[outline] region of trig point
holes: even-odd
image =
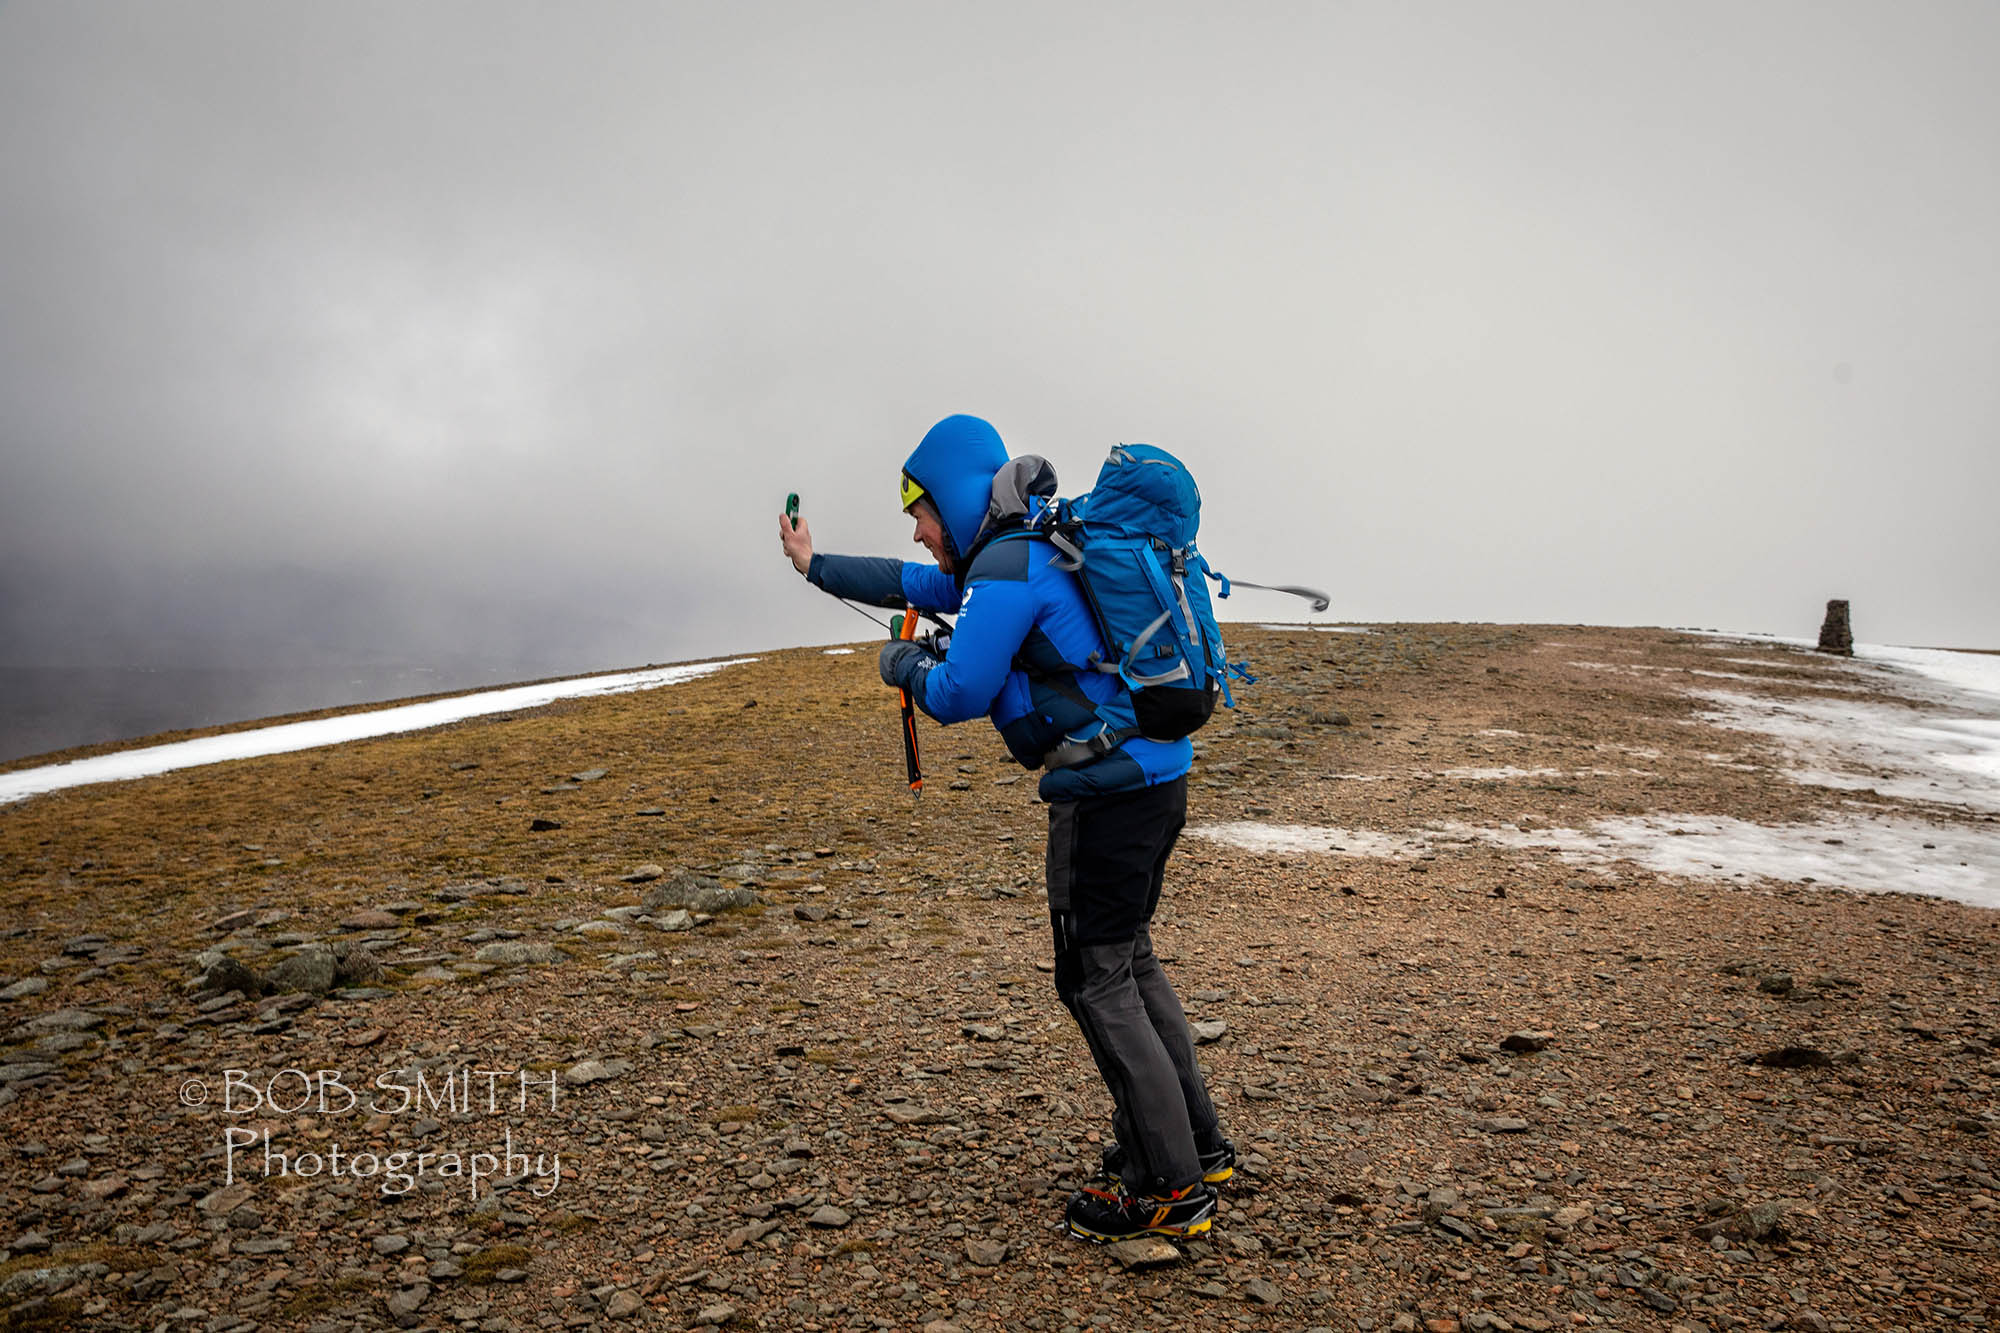
[[[1853,653],[1853,641],[1849,618],[1849,602],[1844,599],[1835,599],[1828,602],[1817,645],[1817,651],[1852,657]]]

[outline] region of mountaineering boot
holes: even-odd
[[[1155,1196],[1137,1196],[1128,1193],[1087,1188],[1071,1195],[1066,1212],[1066,1227],[1071,1236],[1099,1244],[1149,1235],[1173,1238],[1193,1237],[1209,1231],[1217,1205],[1215,1190],[1198,1181],[1172,1193]]]
[[[1216,1149],[1198,1154],[1198,1162],[1203,1172],[1203,1183],[1213,1186],[1227,1181],[1233,1177],[1236,1158],[1236,1150],[1232,1141],[1224,1139]],[[1126,1161],[1124,1148],[1115,1141],[1103,1150],[1100,1173],[1086,1188],[1098,1187],[1116,1190],[1121,1185]]]

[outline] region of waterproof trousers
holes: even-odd
[[[1196,1059],[1183,1008],[1153,951],[1149,927],[1162,891],[1165,864],[1186,819],[1186,778],[1150,788],[1050,804],[1047,873],[1058,994],[1080,1028],[1114,1103],[1114,1131],[1126,1154],[1125,1187],[1137,1193],[1161,1195],[1200,1180],[1199,1154],[1220,1148],[1224,1135]]]

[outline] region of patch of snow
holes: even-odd
[[[1763,734],[1783,742],[1793,762],[1786,772],[1796,782],[1849,790],[1872,790],[1889,797],[2000,811],[2000,717],[1942,715],[1933,708],[1830,699],[1778,699],[1707,690],[1690,693],[1717,706],[1702,719],[1722,728]]]
[[[1856,645],[1856,659],[1915,673],[1954,689],[1981,696],[1989,706],[2000,706],[2000,654],[1978,653],[1871,645]]]
[[[1248,820],[1187,827],[1188,835],[1259,853],[1307,853],[1361,857],[1403,859],[1426,854],[1430,848],[1422,835],[1403,835],[1361,830],[1295,825],[1273,825]]]
[[[1905,891],[2000,908],[2000,841],[1985,831],[1912,819],[1875,816],[1827,817],[1809,824],[1765,826],[1729,817],[1658,814],[1601,820],[1586,830],[1442,827],[1498,846],[1551,849],[1572,863],[1599,865],[1626,859],[1661,873],[1700,879],[1758,877],[1882,892]]]
[[[1908,679],[1918,677],[1953,691],[1988,696],[1987,704],[2000,702],[2000,654],[1856,643],[1852,660],[1814,652],[1816,640],[1695,630],[1716,640],[1703,646],[1727,650],[1731,644],[1754,643],[1807,649],[1796,662],[1789,660],[1756,662],[1750,659],[1724,659],[1746,665],[1780,666],[1861,674],[1877,679]]]
[[[2000,908],[2000,840],[1973,828],[1878,816],[1829,817],[1809,824],[1766,826],[1723,816],[1658,814],[1602,820],[1584,829],[1531,829],[1445,824],[1400,833],[1245,822],[1190,827],[1189,834],[1261,854],[1305,853],[1404,860],[1431,854],[1439,846],[1485,845],[1528,851],[1550,851],[1572,864],[1603,866],[1626,860],[1663,874],[1703,880],[1771,879],[1879,892],[1905,891]]]
[[[1320,625],[1301,623],[1288,624],[1272,623],[1258,623],[1255,627],[1263,630],[1285,632],[1312,632],[1362,634],[1374,634],[1378,632],[1375,628],[1354,626]]]
[[[1616,664],[1579,660],[1568,663],[1570,667],[1634,674],[1651,672],[1672,675],[1684,675],[1749,683],[1807,689],[1866,692],[1890,687],[1894,683],[1888,676],[1873,684],[1841,680],[1803,680],[1770,674],[1758,675],[1642,663]]]
[[[1581,769],[1498,767],[1468,767],[1440,770],[1431,776],[1474,781],[1503,781],[1523,778],[1653,776],[1649,771],[1630,769],[1585,768]]]
[[[1723,663],[1761,668],[1776,672],[1823,674],[1838,674],[1843,667],[1830,661],[1824,663],[1797,658],[1723,658]]]
[[[831,648],[823,650],[825,655],[853,655],[857,650],[850,648],[840,647],[842,648]]]
[[[743,658],[549,682],[237,732],[112,753],[0,775],[0,805],[71,786],[136,779],[189,767],[322,747],[440,726],[473,717],[537,707],[562,699],[649,690],[705,676],[726,667],[758,660]]]

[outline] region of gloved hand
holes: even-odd
[[[901,640],[892,640],[884,644],[878,659],[878,670],[885,683],[903,689],[909,689],[935,659],[918,643]]]

